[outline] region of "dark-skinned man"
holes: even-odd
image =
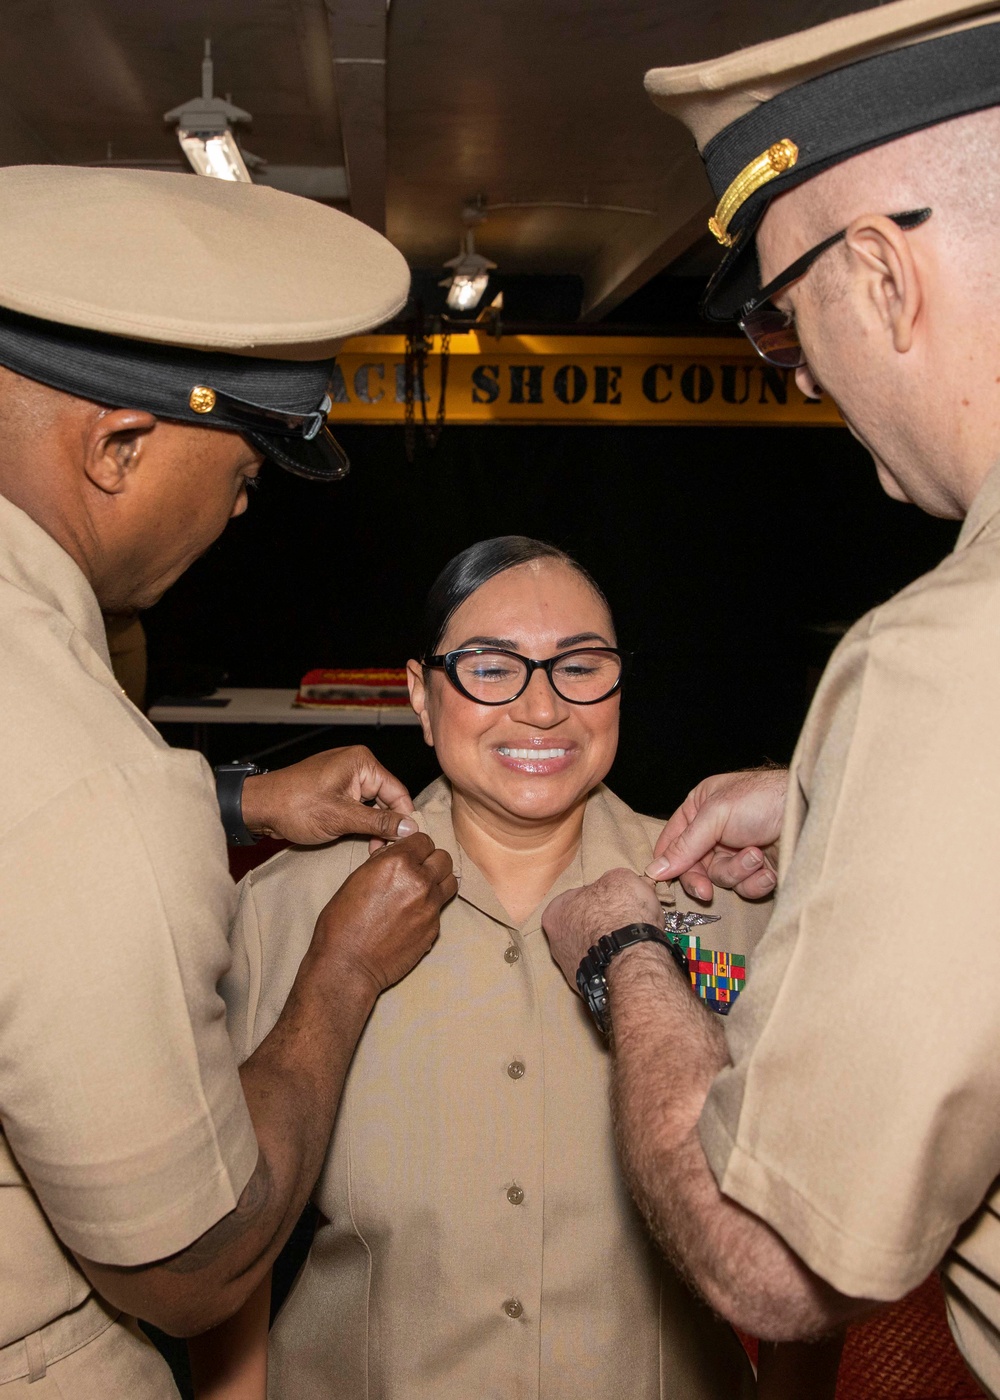
[[[650,926],[603,946],[585,968],[591,994],[607,995],[614,1042],[617,1128],[627,1174],[655,1233],[715,1308],[750,1332],[769,1339],[815,1337],[912,1288],[940,1267],[957,1342],[984,1387],[1000,1395],[1000,1117],[1000,1012],[993,989],[1000,974],[1000,725],[1000,466],[1000,282],[996,276],[1000,195],[1000,6],[959,0],[898,0],[720,60],[647,74],[648,91],[694,131],[719,203],[711,227],[729,250],[706,295],[709,315],[736,318],[763,355],[795,372],[804,391],[831,393],[851,430],[872,452],[881,483],[891,496],[964,523],[955,551],[934,571],[858,622],[837,650],[816,695],[793,761],[782,826],[777,907],[728,1022],[706,1012],[656,932],[660,914],[650,879],[621,870],[552,904],[544,922],[556,957],[570,980],[596,938],[635,924]],[[785,775],[766,773],[713,778],[695,790],[669,825],[649,873],[704,893],[708,877],[757,895],[771,887]]]
[[[326,386],[338,340],[394,315],[407,296],[406,264],[383,238],[335,211],[265,189],[153,172],[19,167],[0,171],[0,740],[4,778],[0,882],[0,1396],[84,1400],[177,1396],[167,1367],[127,1318],[140,1315],[177,1334],[199,1333],[232,1313],[251,1294],[289,1233],[316,1179],[353,1046],[380,991],[407,973],[435,939],[440,906],[455,890],[449,857],[409,830],[407,792],[363,750],[334,751],[277,774],[228,775],[223,815],[236,840],[266,831],[311,843],[354,832],[390,839],[325,907],[281,1021],[238,1073],[216,985],[228,962],[227,932],[234,901],[213,777],[200,755],[169,749],[113,679],[101,616],[147,608],[247,505],[247,488],[267,458],[315,480],[336,479],[347,465],[324,424]]]

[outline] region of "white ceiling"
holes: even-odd
[[[178,147],[161,114],[199,92],[202,38],[213,38],[216,91],[254,114],[244,145],[270,163],[263,179],[305,192],[336,190],[330,174],[346,163],[354,212],[385,229],[415,267],[436,267],[457,250],[462,204],[471,196],[522,207],[491,211],[478,232],[478,249],[510,272],[574,273],[584,278],[585,315],[599,316],[692,246],[702,236],[708,192],[699,162],[683,129],[652,107],[642,90],[642,75],[649,66],[696,60],[868,6],[863,0],[395,0],[386,15],[385,0],[5,0],[0,7],[0,161],[178,163]],[[614,212],[596,204],[648,212]]]

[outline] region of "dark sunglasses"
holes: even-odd
[[[793,370],[807,363],[795,328],[793,312],[780,309],[773,304],[773,297],[803,276],[822,254],[845,238],[848,231],[844,228],[821,242],[798,258],[776,278],[763,287],[755,298],[744,305],[736,321],[766,363]],[[925,222],[933,212],[929,207],[888,216],[900,229],[909,230]]]
[[[422,666],[433,669],[443,669],[450,682],[463,696],[479,704],[499,705],[512,703],[523,694],[536,670],[544,670],[553,690],[563,700],[580,705],[595,704],[608,698],[619,689],[628,656],[615,648],[599,647],[575,648],[544,660],[535,660],[506,649],[477,647],[459,649],[423,658]]]

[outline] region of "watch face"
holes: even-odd
[[[600,1031],[605,1035],[608,1030],[608,1004],[607,983],[604,974],[599,972],[587,978],[582,966],[577,975],[577,983],[583,999]]]

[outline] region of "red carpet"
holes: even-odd
[[[848,1331],[838,1379],[836,1400],[985,1400],[984,1394],[967,1370],[953,1341],[946,1319],[944,1299],[937,1276],[932,1276],[918,1289],[870,1321],[852,1326]],[[751,1358],[756,1359],[757,1342],[742,1338]]]
[[[946,1319],[944,1300],[938,1279],[934,1275],[919,1288],[883,1314],[850,1329],[844,1351],[837,1391],[837,1400],[980,1400],[984,1393],[969,1374],[952,1339]]]

